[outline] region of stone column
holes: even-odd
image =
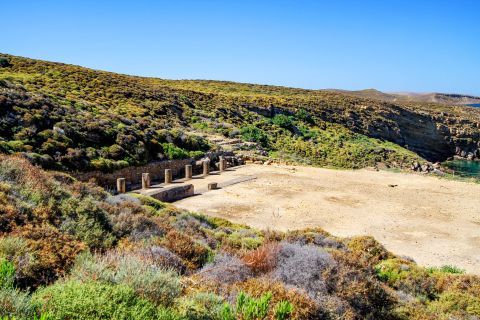
[[[185,168],[185,179],[191,179],[192,177],[192,165],[186,165]]]
[[[172,183],[172,173],[171,169],[165,169],[165,184],[169,184]]]
[[[151,182],[149,173],[142,173],[142,189],[146,189],[150,188]]]
[[[117,191],[119,194],[127,192],[126,191],[126,179],[124,178],[118,178],[117,181]]]
[[[207,176],[209,173],[209,160],[203,160],[203,176]]]
[[[223,156],[220,156],[219,159],[219,171],[225,171],[225,160]]]

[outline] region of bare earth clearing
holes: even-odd
[[[372,235],[394,253],[411,257],[418,263],[425,266],[454,265],[480,275],[480,185],[412,174],[368,170],[344,171],[305,167],[247,165],[216,176],[210,176],[205,180],[225,183],[222,189],[208,192],[176,202],[175,206],[263,229],[291,230],[312,227],[320,227],[337,236]],[[227,186],[228,182],[243,176],[255,176],[255,179]]]

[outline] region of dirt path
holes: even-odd
[[[420,264],[428,266],[455,265],[480,275],[480,184],[451,181],[419,175],[366,170],[344,171],[305,167],[287,167],[248,165],[229,173],[229,178],[254,175],[256,179],[251,180],[182,200],[175,203],[178,207],[228,219],[262,229],[269,228],[284,230],[318,226],[337,236],[372,235],[394,253],[411,257]]]

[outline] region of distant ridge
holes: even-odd
[[[356,97],[366,98],[391,102],[413,102],[436,103],[451,105],[473,105],[480,104],[480,97],[462,94],[440,93],[435,92],[431,93],[401,92],[385,93],[375,89],[367,89],[355,91],[332,89],[327,91],[339,92]]]

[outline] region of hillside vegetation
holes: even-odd
[[[223,320],[246,319],[474,319],[480,316],[480,278],[463,274],[462,270],[449,266],[436,269],[424,269],[405,257],[399,257],[387,251],[371,237],[335,238],[319,228],[285,233],[260,231],[218,219],[180,210],[151,198],[137,195],[111,196],[95,185],[79,182],[63,173],[46,172],[17,156],[0,156],[0,315],[6,319],[215,319]]]
[[[154,160],[195,157],[217,147],[199,136],[203,132],[220,134],[257,143],[254,148],[272,155],[314,165],[353,168],[371,166],[381,162],[397,167],[405,167],[415,160],[437,160],[454,154],[456,147],[475,153],[479,134],[476,121],[480,122],[480,112],[438,105],[397,105],[331,92],[212,81],[177,81],[137,77],[93,70],[75,66],[4,55],[0,69],[0,150],[5,153],[22,153],[32,161],[46,168],[86,171],[96,169],[107,171],[131,165],[139,165]],[[461,123],[462,131],[456,129]]]

